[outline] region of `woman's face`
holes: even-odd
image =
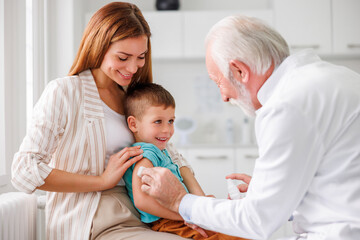
[[[111,44],[102,61],[100,68],[107,76],[121,86],[125,86],[129,85],[132,79],[133,75],[137,72],[139,68],[143,67],[145,63],[145,56],[148,50],[148,37],[145,35],[134,38],[129,38],[122,40],[117,41]]]

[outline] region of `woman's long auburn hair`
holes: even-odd
[[[151,46],[150,39],[151,34],[149,26],[138,7],[134,4],[122,2],[114,2],[106,5],[97,11],[90,20],[84,32],[79,49],[68,75],[70,76],[78,74],[86,69],[99,68],[103,60],[105,54],[112,43],[121,40],[129,38],[135,38],[144,35],[148,36],[148,51],[145,57],[145,65],[134,74],[131,84],[138,82],[152,82]]]

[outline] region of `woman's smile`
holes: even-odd
[[[118,69],[117,73],[118,72],[124,80],[131,80],[133,75],[134,74],[125,74],[121,73]]]

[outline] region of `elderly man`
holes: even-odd
[[[195,196],[187,193],[168,171],[158,168],[144,170],[142,190],[157,199],[161,204],[179,213],[185,220],[198,226],[231,235],[252,239],[266,239],[291,217],[294,230],[299,235],[293,239],[342,239],[360,239],[360,75],[348,69],[328,63],[323,61],[310,50],[301,51],[290,56],[287,44],[277,32],[256,19],[238,16],[225,18],[214,26],[208,34],[206,44],[207,49],[206,62],[210,78],[217,83],[224,101],[238,104],[248,115],[256,115],[255,127],[259,150],[259,156],[245,198],[238,200],[217,199]],[[238,179],[245,179],[241,174],[232,176]]]

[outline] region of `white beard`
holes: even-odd
[[[233,84],[236,90],[238,97],[237,99],[232,98],[228,100],[231,104],[241,108],[245,115],[252,118],[256,116],[256,111],[251,100],[251,98],[250,94],[243,84],[240,83],[235,80],[230,82],[234,83]]]

